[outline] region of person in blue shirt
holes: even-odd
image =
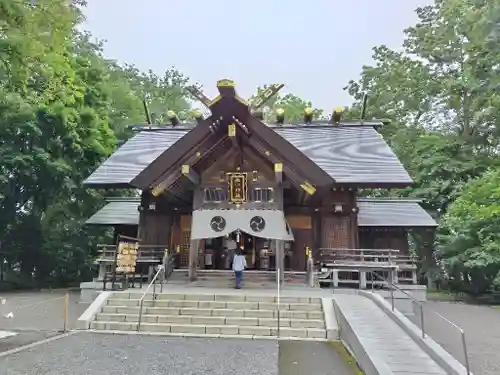
[[[235,276],[235,286],[236,290],[241,288],[241,284],[243,277],[243,272],[247,265],[246,259],[241,249],[237,249],[236,254],[233,259],[233,268],[232,266]]]

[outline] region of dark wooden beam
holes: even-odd
[[[267,88],[259,95],[257,95],[257,97],[252,106],[255,110],[259,109],[261,107],[272,97],[280,90],[284,87],[284,84],[272,84]]]
[[[192,165],[198,173],[202,173],[213,165],[217,160],[221,160],[227,153],[232,148],[232,144],[228,138],[224,137],[220,142],[216,148],[213,148],[207,152],[202,156]]]
[[[262,156],[273,164],[280,163],[282,164],[282,170],[294,183],[308,194],[311,195],[315,195],[316,189],[313,185],[303,178],[296,172],[290,167],[283,163],[276,157],[271,154],[270,151],[265,149],[259,142],[254,139],[254,137],[250,137],[248,140],[249,145],[257,150]]]
[[[182,175],[188,178],[192,183],[196,185],[200,185],[201,179],[198,173],[191,168],[189,164],[183,164],[181,170]]]
[[[274,165],[275,179],[277,184],[281,184],[283,180],[283,164],[281,163],[275,163]]]
[[[208,108],[210,107],[211,100],[197,87],[193,85],[194,86],[191,86],[187,87],[187,91],[194,97],[198,100]]]
[[[250,116],[245,122],[253,138],[255,138],[269,150],[279,154],[279,158],[283,161],[285,166],[288,164],[299,170],[309,183],[319,186],[325,186],[334,184],[335,180],[309,158],[289,142],[272,129],[254,117]]]
[[[310,205],[315,206],[321,206],[321,203],[324,197],[328,195],[330,192],[330,191],[329,187],[318,187],[316,192],[314,196],[309,202]]]
[[[236,128],[236,124],[233,123],[228,125],[228,137],[231,141],[235,149],[239,149],[239,146],[237,138]]]
[[[156,179],[155,179],[151,185],[159,185],[163,180],[167,180],[169,176],[173,174],[180,177],[180,173],[182,165],[186,164],[193,165],[206,155],[212,152],[224,142],[224,138],[218,138],[216,141],[214,136],[207,137],[207,141],[203,143],[203,148],[193,148],[190,153],[185,155],[179,162],[178,165],[176,162],[175,168],[168,169],[163,173]]]
[[[233,115],[233,119],[235,122],[244,133],[249,136],[250,134],[250,133],[247,126],[244,123],[234,116]]]
[[[181,160],[194,150],[201,151],[205,148],[209,148],[214,143],[214,139],[218,135],[212,135],[209,125],[213,123],[213,119],[209,117],[196,127],[190,131],[178,141],[165,151],[144,169],[131,183],[131,185],[138,188],[145,189],[154,184],[165,172],[176,169],[179,165],[186,164]]]
[[[175,173],[172,173],[165,178],[159,183],[153,186],[151,192],[152,196],[156,197],[160,195],[176,182],[180,177],[180,175]]]

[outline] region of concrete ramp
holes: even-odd
[[[390,375],[394,374],[409,375],[444,375],[448,373],[439,365],[395,322],[372,300],[364,296],[353,294],[335,294],[334,301],[336,306],[341,338],[349,347],[366,375]]]

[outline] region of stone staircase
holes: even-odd
[[[215,294],[164,294],[158,294],[155,302],[149,294],[144,301],[143,313],[140,331],[179,335],[212,336],[233,336],[251,338],[270,338],[278,336],[277,324],[278,308],[277,297],[269,295]],[[331,340],[338,340],[338,329],[326,329],[321,298],[307,297],[281,297],[280,302],[280,337],[292,339]],[[139,300],[142,294],[137,292],[113,292],[90,325],[90,329],[112,331],[137,331],[139,315]]]
[[[215,288],[231,288],[235,286],[234,273],[229,270],[197,270],[197,280],[193,282],[189,283],[192,286]],[[276,286],[276,273],[272,271],[247,270],[244,274],[243,285],[247,288],[263,288],[274,289]],[[285,284],[290,285],[305,285],[305,281],[306,277],[305,272],[285,272]],[[187,284],[188,282],[188,271],[184,269],[176,269],[168,281],[168,283],[177,284]]]

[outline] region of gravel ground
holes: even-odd
[[[39,341],[58,335],[60,333],[48,331],[14,331],[18,333],[16,336],[11,336],[6,338],[0,339],[0,354],[5,351],[13,349]]]
[[[0,339],[0,352],[41,340],[56,335],[63,329],[64,323],[64,300],[65,292],[58,291],[50,292],[10,293],[0,295],[0,299],[5,297],[6,301],[5,305],[0,304],[0,330],[16,332],[16,336]],[[68,307],[68,329],[75,328],[75,323],[78,318],[88,306],[87,304],[78,304],[79,297],[79,293],[70,293]],[[6,318],[5,315],[11,312],[14,314],[13,318]]]
[[[95,334],[82,332],[14,354],[0,357],[0,375],[130,375],[220,375],[224,374],[265,375],[278,375],[278,349],[275,341],[267,340],[172,338],[168,337],[133,335],[117,335]]]
[[[471,368],[474,375],[500,375],[500,311],[487,306],[478,306],[459,303],[440,302],[428,301],[425,306],[438,312],[459,326],[465,331]],[[431,311],[425,311],[425,331],[437,342],[458,360],[464,364],[464,356],[460,333]],[[413,319],[416,324],[420,326],[420,314],[416,314]]]

